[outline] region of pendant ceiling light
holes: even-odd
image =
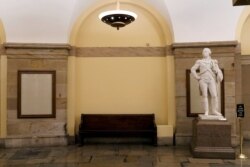
[[[250,0],[233,0],[233,6],[247,5],[250,5]]]
[[[118,0],[117,2],[117,8],[118,9],[114,10],[103,12],[99,15],[99,19],[105,23],[113,27],[116,27],[118,31],[119,29],[119,28],[123,27],[129,24],[134,21],[137,17],[137,14],[133,13],[134,12],[124,10],[120,10],[120,4]]]

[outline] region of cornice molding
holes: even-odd
[[[68,44],[52,44],[46,43],[48,44],[28,43],[5,43],[0,46],[0,54],[3,55],[41,55],[39,56],[46,55],[52,55],[84,57],[157,57],[176,56],[186,54],[200,53],[199,49],[206,47],[211,47],[214,52],[220,51],[230,53],[236,53],[240,54],[240,50],[238,41],[218,41],[216,42],[197,42],[175,43],[171,44],[173,45],[168,45],[164,47],[78,47],[72,46]]]
[[[5,54],[5,50],[4,45],[0,44],[0,55],[4,55]]]
[[[215,41],[213,42],[195,42],[179,43],[173,43],[172,47],[174,48],[172,49],[183,48],[194,48],[211,47],[235,47],[239,44],[238,41]]]
[[[40,43],[42,44],[38,43],[5,43],[3,44],[6,49],[12,48],[13,49],[65,49],[70,50],[71,48],[72,47],[68,44],[64,44],[48,43]]]
[[[0,45],[0,52],[1,54],[5,54],[10,56],[12,55],[16,57],[17,56],[21,56],[28,55],[30,56],[35,55],[39,55],[40,57],[43,55],[52,55],[54,56],[58,55],[63,56],[90,57],[161,57],[172,56],[173,52],[172,45],[170,45],[163,47],[78,47],[72,46],[68,44],[48,44],[28,43],[5,43],[2,45]]]
[[[28,43],[4,43],[5,54],[8,55],[63,55],[68,56],[71,49],[71,46],[67,44],[46,44]]]
[[[167,50],[166,47],[80,47],[82,48],[78,47],[80,48],[76,48],[76,51],[75,56],[80,57],[166,57]]]
[[[240,55],[240,44],[237,42],[239,41],[219,41],[215,42],[201,42],[181,43],[174,43],[173,46],[173,54],[175,57],[176,58],[185,58],[189,57],[190,58],[194,58],[201,57],[202,51],[205,47],[211,48],[212,52],[212,55],[216,57],[234,57]]]

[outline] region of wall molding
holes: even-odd
[[[24,58],[29,58],[34,55],[39,56],[39,58],[43,57],[64,56],[88,57],[161,57],[172,56],[173,52],[172,45],[168,45],[164,47],[78,47],[72,46],[68,44],[57,44],[41,43],[43,44],[35,43],[5,43],[2,45],[0,45],[0,53],[3,54],[8,55],[8,58],[17,58],[18,56]]]
[[[78,47],[80,48],[76,48],[76,51],[75,56],[80,57],[166,57],[167,53],[168,53],[167,48],[169,47],[80,47],[82,48]]]
[[[8,55],[8,58],[17,58],[17,56],[26,58],[29,58],[34,55],[39,56],[38,58],[48,57],[49,58],[58,56],[62,56],[66,57],[68,56],[85,57],[159,57],[174,56],[178,58],[183,56],[200,57],[201,51],[204,47],[209,47],[212,51],[214,56],[223,56],[232,57],[236,55],[234,54],[240,55],[240,43],[237,41],[216,41],[212,42],[197,42],[175,43],[162,47],[78,47],[72,46],[68,44],[30,43],[5,43],[0,46],[0,55]]]
[[[62,44],[50,43],[52,44],[46,43],[4,43],[4,47],[7,49],[10,48],[14,48],[19,49],[17,48],[28,49],[69,49],[67,50],[71,49],[71,46],[68,44]]]
[[[250,65],[250,55],[242,55],[238,57],[238,62],[240,66],[243,65]]]
[[[1,44],[0,47],[0,55],[4,55],[5,51],[4,45]]]
[[[71,48],[71,46],[67,44],[46,44],[28,43],[5,43],[3,44],[5,52],[4,54],[9,55],[63,55],[68,56]]]
[[[201,57],[203,48],[207,47],[211,49],[212,53],[212,56],[217,57],[235,57],[236,55],[240,55],[240,44],[237,42],[239,41],[221,41],[217,42],[200,42],[180,43],[174,43],[173,46],[173,55],[177,58],[183,58],[187,57],[192,58],[199,58]]]
[[[236,47],[238,45],[238,41],[213,41],[209,42],[194,42],[178,43],[173,43],[172,47],[174,48],[172,49],[183,48],[197,48],[202,47],[200,48],[207,47],[224,47],[222,46],[227,47]]]

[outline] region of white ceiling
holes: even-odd
[[[7,41],[8,42],[40,43],[68,43],[73,24],[82,13],[91,6],[104,0],[0,0],[0,17],[4,25]],[[235,40],[236,27],[243,9],[243,7],[232,7],[232,0],[140,0],[151,5],[153,7],[162,15],[166,18],[170,17],[174,34],[175,42],[188,42],[211,41],[220,41]]]

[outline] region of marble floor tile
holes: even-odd
[[[188,158],[189,162],[192,163],[208,164],[223,164],[224,163],[222,159],[209,159],[195,158]]]
[[[50,163],[53,161],[53,158],[49,157],[47,157],[43,159],[28,159],[26,163],[27,164],[31,164],[29,165],[35,164]]]
[[[61,148],[54,148],[56,149],[51,149],[51,150],[48,156],[51,157],[61,157],[59,158],[63,157],[66,157],[68,153],[68,150]]]
[[[46,164],[42,164],[38,167],[77,167],[80,165],[77,163],[44,163]]]
[[[157,156],[151,156],[145,155],[147,156],[141,155],[143,156],[137,155],[128,155],[124,160],[125,163],[147,163],[152,164],[159,161]]]
[[[210,164],[210,167],[250,167],[250,165],[240,165],[226,164]]]
[[[0,167],[250,167],[250,159],[241,160],[239,159],[232,160],[222,159],[205,159],[193,158],[188,146],[160,146],[156,147],[148,145],[118,144],[87,144],[79,148],[78,145],[74,145],[62,147],[22,148],[12,149],[0,149]],[[244,153],[250,158],[250,141],[244,143]],[[239,152],[238,146],[235,151]]]
[[[167,163],[158,162],[158,163],[153,164],[153,167],[182,167],[180,163],[175,163],[171,162]]]
[[[181,166],[184,167],[210,167],[210,164],[207,164],[201,163],[202,164],[198,163],[194,163],[196,164],[192,163],[188,163],[190,164],[185,164]]]
[[[12,155],[10,159],[12,160],[27,159],[42,159],[47,157],[49,153],[49,151],[45,150],[38,149],[32,148],[28,149],[18,150],[13,156]]]
[[[113,164],[114,163],[123,163],[125,158],[125,156],[121,156],[107,155],[101,155],[103,156],[97,155],[99,156],[93,156],[90,162],[93,163],[107,163],[105,162]]]

